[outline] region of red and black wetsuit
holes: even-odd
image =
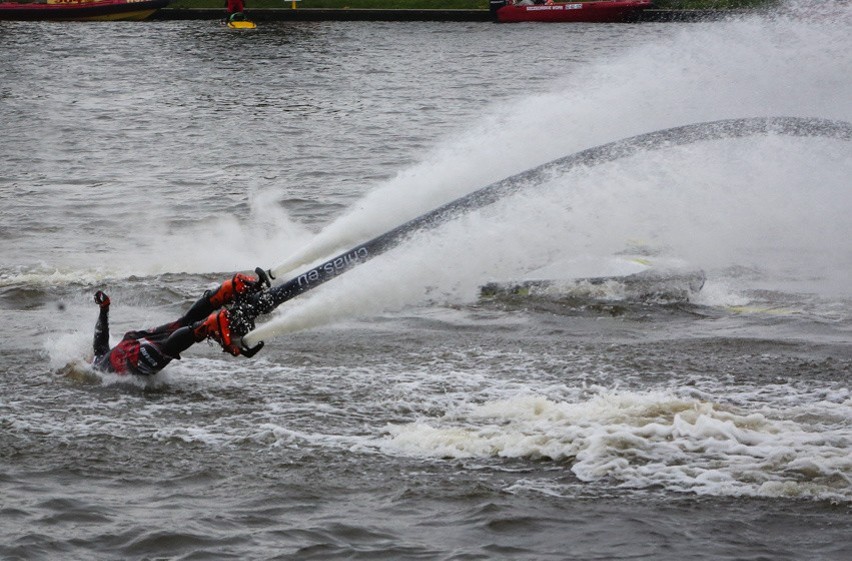
[[[239,345],[231,339],[227,309],[218,310],[235,300],[237,295],[262,290],[263,284],[255,277],[238,273],[231,279],[224,282],[214,291],[207,290],[179,320],[148,330],[127,332],[120,343],[110,350],[109,343],[109,326],[108,317],[110,298],[100,290],[95,295],[95,301],[101,307],[96,325],[93,344],[94,355],[93,364],[95,368],[120,374],[154,375],[172,361],[181,359],[180,354],[194,344],[209,337],[217,341],[225,351],[235,356],[242,354]]]
[[[101,370],[121,374],[153,375],[163,368],[173,360],[181,358],[180,353],[206,336],[206,331],[198,329],[197,325],[215,310],[214,305],[209,302],[209,290],[185,315],[176,321],[148,330],[127,332],[119,344],[109,349],[108,305],[102,306],[96,326],[93,346],[95,354],[93,362],[94,367]]]

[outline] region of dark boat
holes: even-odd
[[[34,0],[30,1],[0,1],[0,20],[49,21],[99,21],[142,20],[148,17],[158,10],[168,5],[171,0]]]
[[[490,0],[490,10],[496,21],[503,23],[520,22],[587,22],[598,23],[631,21],[637,18],[641,11],[652,6],[652,0],[607,0],[576,2],[554,2],[543,0],[528,1],[520,0]]]

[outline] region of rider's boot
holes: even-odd
[[[257,277],[240,273],[237,273],[233,278],[224,282],[214,291],[208,294],[208,300],[215,310],[232,302],[238,295],[257,290],[259,286]]]
[[[223,350],[235,356],[240,355],[240,348],[232,339],[230,328],[230,324],[227,310],[221,310],[212,313],[205,319],[192,326],[195,341],[199,342],[207,338],[212,338],[222,346]]]

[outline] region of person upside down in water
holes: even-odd
[[[119,374],[134,374],[148,376],[158,373],[173,360],[180,360],[180,354],[194,344],[211,337],[222,346],[224,350],[235,356],[240,354],[240,347],[232,341],[227,311],[220,308],[232,302],[239,295],[259,291],[263,286],[256,277],[239,273],[231,279],[222,283],[215,291],[207,290],[179,320],[148,330],[127,332],[121,341],[111,349],[109,345],[109,324],[108,319],[110,299],[104,292],[98,291],[93,298],[100,308],[96,324],[93,344],[94,356],[92,363],[96,369]]]

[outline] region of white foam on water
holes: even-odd
[[[670,491],[721,496],[791,496],[852,502],[852,461],[847,449],[851,435],[852,401],[848,396],[815,404],[825,413],[815,416],[815,409],[807,406],[805,416],[799,406],[733,406],[710,402],[665,391],[636,392],[605,390],[589,399],[574,401],[554,401],[534,393],[460,408],[445,417],[388,427],[388,438],[380,447],[387,454],[442,458],[519,458],[561,461],[583,482],[642,489],[663,488]]]
[[[63,287],[73,283],[90,284],[96,284],[106,279],[113,278],[117,275],[118,271],[101,268],[90,269],[81,271],[77,265],[65,267],[61,266],[49,265],[43,263],[35,266],[19,267],[14,270],[9,269],[0,273],[0,287],[7,287],[24,285],[26,286],[47,288],[52,287]]]
[[[719,308],[735,306],[744,306],[751,302],[751,299],[737,290],[731,283],[724,280],[707,280],[699,293],[695,296],[693,300],[696,304]]]
[[[205,358],[202,349],[190,360],[176,362],[152,380],[98,373],[99,386],[133,385],[141,391],[164,385],[202,396],[211,391],[216,395],[193,401],[194,416],[184,417],[186,398],[139,401],[137,393],[123,391],[82,401],[72,424],[54,424],[56,413],[31,407],[15,416],[13,431],[47,431],[69,438],[104,434],[112,437],[193,443],[212,448],[233,446],[279,450],[322,450],[419,458],[476,460],[491,464],[507,458],[554,463],[539,479],[518,482],[506,491],[576,496],[578,484],[601,490],[627,488],[721,496],[794,497],[852,503],[852,459],[847,450],[852,437],[852,394],[847,387],[794,382],[731,387],[726,379],[696,379],[686,388],[619,389],[638,374],[631,370],[599,371],[599,365],[583,362],[582,351],[552,357],[507,349],[474,349],[448,354],[436,348],[434,356],[420,355],[415,366],[389,357],[378,366],[298,366],[276,363],[235,363],[227,358]],[[590,372],[568,385],[537,374],[539,366],[548,372],[565,368]],[[256,395],[256,407],[224,414],[212,413],[231,406],[231,393]],[[306,391],[313,395],[353,395],[359,398],[335,402],[289,399]],[[363,421],[389,409],[403,412],[404,421],[387,424]],[[57,348],[80,346],[82,338],[68,336]],[[576,476],[576,482],[566,482],[559,469]]]

